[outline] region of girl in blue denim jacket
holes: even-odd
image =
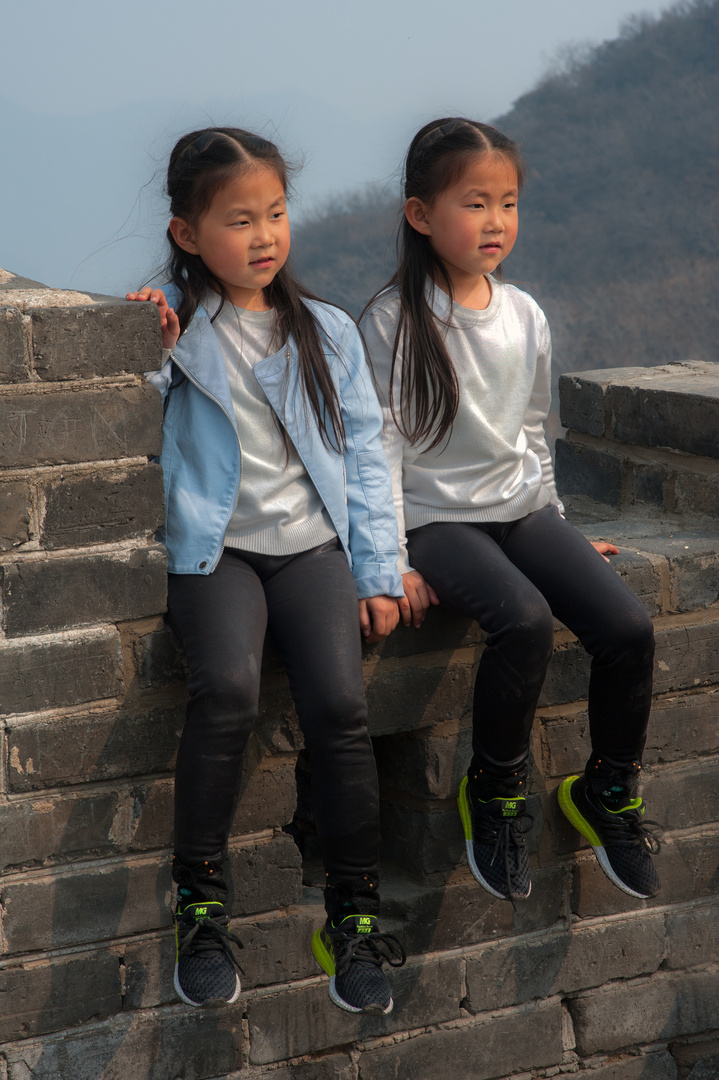
[[[375,763],[367,729],[361,667],[361,631],[368,642],[386,636],[396,625],[402,585],[396,566],[398,547],[389,475],[381,446],[382,420],[356,326],[345,313],[313,298],[294,280],[288,264],[290,238],[286,207],[287,167],[274,144],[240,129],[212,128],[184,135],[171,154],[166,185],[171,201],[169,287],[128,294],[128,299],[154,302],[159,309],[165,355],[162,369],[148,376],[164,395],[163,451],[168,562],[168,620],[188,655],[190,700],[176,765],[173,877],[177,884],[175,989],[188,1005],[238,1000],[240,985],[229,926],[227,845],[239,790],[243,753],[257,713],[263,643],[268,625],[283,659],[311,763],[313,803],[325,866],[327,922],[313,935],[313,954],[330,977],[331,1001],[348,1011],[389,1013],[393,1003],[381,962],[404,963],[401,945],[378,929],[378,799]]]

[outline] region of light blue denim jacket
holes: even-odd
[[[283,425],[324,504],[348,558],[360,599],[383,594],[398,597],[404,595],[397,567],[398,540],[389,473],[381,442],[382,418],[358,329],[343,311],[321,303],[306,301],[318,321],[328,362],[338,390],[347,443],[344,453],[331,452],[322,441],[313,415],[302,395],[295,342],[291,339],[281,350],[257,363],[253,372]],[[214,570],[222,553],[224,537],[237,502],[242,472],[242,431],[238,431],[222,354],[207,312],[201,306],[161,370],[147,374],[166,400],[160,463],[163,467],[167,522],[159,537],[167,547],[169,573],[208,574]],[[171,306],[179,299],[170,286],[164,290]]]

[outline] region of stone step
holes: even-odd
[[[513,911],[510,904],[491,898],[463,870],[443,889],[415,886],[389,869],[383,880],[384,903],[383,930],[397,934],[411,959],[404,971],[390,974],[398,1002],[413,1009],[384,1031],[422,1023],[420,1013],[436,995],[453,1000],[464,986],[462,1008],[476,1014],[559,994],[566,996],[617,978],[632,978],[662,969],[682,972],[719,961],[719,902],[711,890],[703,900],[668,906],[664,894],[650,902],[631,901],[625,914],[585,918],[569,925],[565,917],[565,887],[558,887],[555,902],[548,903],[546,871],[534,872],[532,897]],[[54,949],[50,966],[47,954],[37,952],[0,961],[0,991],[6,1004],[0,1019],[0,1042],[46,1034],[119,1013],[174,1005],[176,1000],[172,980],[175,953],[174,934],[170,929],[112,940],[103,945]],[[343,1041],[336,1024],[348,1021],[326,1001],[326,982],[310,951],[311,934],[324,920],[321,887],[305,887],[301,902],[286,909],[233,920],[232,929],[243,942],[243,1010],[254,1001],[258,1028],[265,1027],[270,1002],[290,1008],[327,1014],[320,1025],[330,1024],[328,1038]],[[303,1044],[290,1040],[280,1052],[290,1056],[304,1053]],[[309,867],[310,877],[322,872]],[[685,852],[688,837],[681,837]]]
[[[555,470],[557,485],[569,517],[581,521],[621,513],[630,517],[652,515],[673,519],[679,531],[693,519],[716,519],[719,512],[719,473],[716,458],[703,458],[668,450],[648,450],[569,430],[565,438],[556,441]]]
[[[640,367],[617,368],[562,375],[559,382],[561,423],[566,427],[598,437],[646,447],[664,447],[702,457],[719,458],[719,365],[703,361],[690,361],[646,368]]]

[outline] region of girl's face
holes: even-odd
[[[223,285],[235,306],[253,310],[265,310],[269,307],[262,293],[288,259],[290,244],[290,233],[283,186],[275,171],[265,166],[254,166],[242,172],[216,192],[207,211],[193,224],[176,217],[171,219],[170,228],[176,241],[183,250],[199,255],[207,267]]]
[[[411,226],[428,237],[434,250],[446,268],[458,298],[476,285],[479,278],[494,271],[499,263],[507,257],[515,243],[518,227],[517,203],[518,197],[518,179],[515,167],[499,155],[484,153],[473,158],[457,181],[438,195],[430,205],[416,198],[408,200],[404,211]]]

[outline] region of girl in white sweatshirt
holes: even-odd
[[[561,810],[591,844],[604,871],[619,888],[636,897],[654,896],[660,888],[651,853],[658,848],[642,821],[644,805],[637,791],[651,700],[654,643],[652,623],[639,602],[603,557],[618,550],[610,544],[592,544],[563,518],[543,426],[550,404],[550,335],[545,316],[531,297],[493,275],[514,245],[518,229],[517,204],[525,169],[516,144],[490,126],[454,117],[425,125],[412,140],[405,163],[405,204],[397,274],[366,308],[361,323],[378,383],[385,415],[384,436],[400,529],[400,565],[406,597],[399,603],[405,625],[420,625],[430,603],[445,603],[477,620],[487,635],[474,689],[473,757],[458,796],[470,868],[477,881],[493,895],[513,900],[530,895],[529,858],[525,842],[527,765],[532,720],[553,648],[553,615],[574,632],[593,658],[588,704],[592,752],[583,775],[570,777],[559,786]]]

